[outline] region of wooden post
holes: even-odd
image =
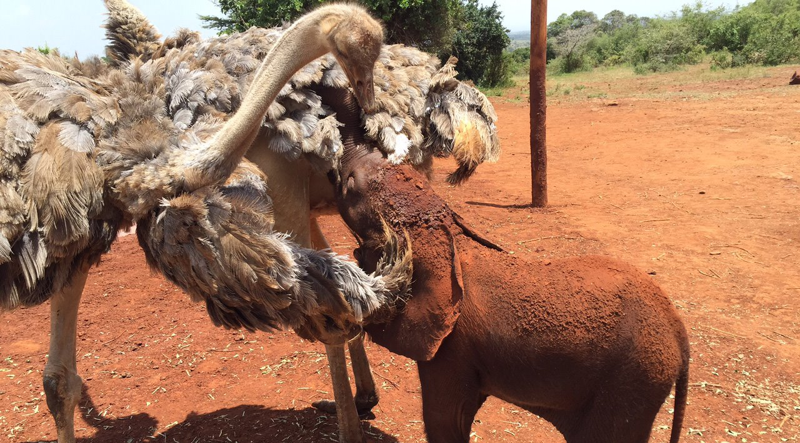
[[[547,191],[546,121],[546,86],[547,20],[547,0],[532,0],[531,9],[530,99],[530,123],[532,202],[532,207],[546,207],[548,202]]]

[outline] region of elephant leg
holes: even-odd
[[[645,393],[625,389],[623,383],[631,383],[635,386],[643,386],[636,384],[636,377],[620,377],[620,381],[609,383],[614,389],[603,392],[597,395],[591,405],[582,416],[573,421],[573,426],[562,431],[567,443],[614,443],[618,442],[641,443],[647,443],[650,439],[652,427],[657,414],[665,398],[670,392],[663,395],[649,396]]]
[[[54,294],[51,300],[51,334],[48,360],[43,375],[43,386],[48,407],[55,420],[59,443],[75,443],[74,424],[74,411],[81,397],[82,380],[77,372],[76,359],[76,340],[78,307],[88,274],[88,266],[72,276],[72,281],[58,293]]]
[[[423,418],[426,433],[429,443],[469,443],[471,427],[475,416],[487,397],[480,392],[478,375],[466,368],[443,361],[438,356],[429,362],[418,362],[418,370],[421,384],[423,407]]]
[[[377,405],[379,400],[374,380],[364,346],[364,336],[360,335],[351,341],[348,346],[349,347],[356,388],[355,403],[359,416],[364,416],[370,413],[372,408]],[[319,250],[324,249],[331,249],[320,228],[316,218],[312,218],[310,222],[310,234],[311,242],[314,248]],[[314,406],[329,413],[334,413],[336,409],[335,403],[328,401],[315,402]]]
[[[330,368],[335,400],[335,406],[339,429],[339,443],[361,443],[365,441],[362,432],[359,418],[356,410],[347,370],[345,350],[343,345],[326,345],[326,351]]]

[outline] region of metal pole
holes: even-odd
[[[530,99],[530,125],[532,197],[532,207],[546,207],[548,202],[547,191],[546,121],[546,66],[547,26],[547,0],[532,0],[531,9]]]

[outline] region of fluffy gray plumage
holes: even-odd
[[[447,179],[454,184],[466,180],[480,163],[497,160],[500,150],[495,124],[497,117],[492,105],[479,90],[456,79],[456,58],[451,58],[443,67],[436,56],[402,45],[386,45],[374,67],[377,111],[361,117],[366,138],[374,140],[392,162],[399,163],[405,161],[417,166],[428,166],[432,156],[453,156],[460,167]],[[295,75],[269,109],[263,125],[270,141],[269,148],[294,160],[305,153],[323,169],[334,168],[341,154],[341,141],[335,116],[314,91],[315,87],[349,88],[348,80],[335,58],[329,54],[309,64]],[[195,36],[188,38],[183,37],[188,31],[180,31],[178,37],[167,40],[160,45],[138,42],[139,51],[126,54],[115,53],[113,62],[123,64],[132,59],[148,59],[161,57],[180,58],[188,70],[184,75],[203,76],[209,66],[216,67],[221,63],[229,78],[217,77],[220,82],[231,82],[236,85],[225,98],[234,110],[247,89],[259,62],[283,33],[284,28],[263,29],[253,28],[245,32],[201,41]],[[127,33],[110,20],[106,30],[114,48],[127,40]],[[175,77],[175,88],[181,85],[181,99],[187,95],[184,77]],[[192,114],[187,112],[185,118],[190,120]]]
[[[260,170],[245,162],[221,188],[210,188],[164,201],[159,208],[137,224],[137,234],[150,265],[187,290],[194,300],[205,300],[209,315],[217,326],[253,330],[266,330],[290,327],[307,339],[347,336],[367,316],[393,304],[395,294],[406,294],[410,280],[410,251],[404,252],[397,249],[396,241],[387,242],[387,263],[376,276],[366,276],[355,264],[333,254],[302,248],[288,241],[285,235],[272,231],[271,206]],[[352,315],[341,314],[352,311]]]
[[[187,69],[195,61],[188,53],[174,50],[147,62],[139,60],[116,69],[105,69],[34,52],[0,51],[0,197],[0,308],[39,304],[66,284],[76,267],[97,261],[115,239],[118,229],[137,221],[137,234],[150,264],[197,299],[205,301],[212,319],[221,326],[263,330],[291,327],[310,340],[337,341],[351,334],[360,321],[399,294],[403,294],[410,278],[410,259],[401,250],[376,276],[365,275],[357,266],[329,253],[301,249],[273,231],[271,206],[263,174],[253,165],[244,161],[230,177],[218,177],[200,161],[207,143],[241,102],[239,78],[229,74],[220,60],[207,59],[202,70]],[[197,186],[212,176],[211,185]]]
[[[155,28],[140,11],[123,0],[104,0],[109,13],[107,30],[114,29],[113,33],[109,31],[107,36],[111,44],[106,48],[107,56],[112,59],[122,57],[132,52],[151,55],[155,54],[161,45],[159,43],[161,36]]]

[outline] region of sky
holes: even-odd
[[[106,42],[102,25],[107,17],[103,0],[0,0],[0,48],[19,50],[25,47],[35,47],[47,45],[59,48],[64,55],[73,55],[76,51],[81,59],[93,55],[103,55]],[[203,29],[198,15],[220,15],[218,7],[210,0],[129,0],[129,2],[141,10],[156,27],[162,35],[173,35],[175,30],[183,27],[199,31],[206,37],[216,35],[214,31]]]
[[[19,50],[25,47],[49,46],[59,48],[63,54],[74,55],[76,51],[80,59],[93,55],[103,55],[105,42],[101,26],[106,17],[102,0],[0,0],[0,48]],[[197,14],[210,15],[219,15],[219,11],[212,0],[128,0],[143,12],[163,35],[172,35],[176,29],[183,27],[200,31],[206,37],[214,35],[213,31],[203,29]],[[644,16],[662,15],[679,9],[683,4],[694,3],[694,0],[551,0],[548,4],[548,21],[553,21],[561,14],[583,9],[595,12],[600,17],[615,9],[620,9],[626,13]],[[530,23],[530,0],[495,0],[503,13],[505,27],[512,31],[528,31]],[[734,7],[738,1],[708,0],[707,5]],[[483,4],[491,4],[492,0],[479,0]],[[748,0],[742,0],[741,4],[747,4]]]

